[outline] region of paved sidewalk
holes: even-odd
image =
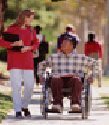
[[[89,120],[82,120],[80,114],[75,114],[71,115],[66,114],[66,112],[65,111],[63,115],[55,114],[50,114],[48,120],[44,120],[40,112],[40,94],[41,94],[39,90],[35,90],[34,94],[32,98],[30,106],[29,105],[32,114],[32,118],[31,119],[27,119],[25,118],[21,120],[15,119],[14,114],[14,113],[12,110],[8,115],[8,117],[4,120],[3,121],[1,125],[67,125],[73,125],[71,124],[80,125],[109,125],[109,112],[106,106],[100,98],[100,96],[99,98],[100,93],[105,92],[107,90],[109,90],[109,87],[105,87],[108,89],[103,88],[99,88],[93,87],[92,92],[93,93],[92,96],[93,96],[92,109],[91,113],[88,119]]]

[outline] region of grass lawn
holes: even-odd
[[[9,93],[5,92],[4,93],[0,92],[0,123],[2,120],[3,119],[6,117],[7,113],[11,108],[12,110],[12,98],[8,95],[11,95]],[[9,75],[9,72],[7,70],[7,63],[0,61],[0,73],[3,75]]]
[[[109,109],[109,92],[107,93],[101,93],[100,96],[101,94],[101,99],[105,101],[104,102],[107,106]],[[109,76],[105,77],[103,77],[103,86],[105,87],[109,87]]]
[[[104,101],[108,108],[109,108],[109,96],[105,96],[101,97]]]
[[[0,61],[0,73],[4,75],[9,75],[9,72],[7,70],[7,63],[5,62]]]
[[[11,108],[12,110],[12,98],[8,95],[6,95],[2,93],[0,93],[0,123],[2,120],[3,119],[6,117],[7,113]]]
[[[109,76],[103,76],[102,81],[102,86],[104,87],[109,86]],[[98,82],[97,79],[96,79],[93,84],[94,86],[98,86]]]

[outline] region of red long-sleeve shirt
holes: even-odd
[[[19,52],[12,51],[10,48],[12,48],[11,45],[11,44],[13,44],[8,41],[4,41],[1,37],[0,42],[0,46],[3,47],[7,48],[7,60],[8,66],[7,68],[8,70],[13,69],[19,69],[30,70],[34,68],[33,57],[33,52],[31,50],[27,50],[29,51],[23,53]],[[36,39],[36,34],[34,30],[33,31],[31,27],[29,27],[25,28],[25,29],[15,25],[10,26],[7,30],[7,32],[15,34],[18,34],[21,40],[23,41],[25,47],[26,46],[33,46],[33,50],[34,50],[39,47],[39,42],[37,38]]]
[[[102,48],[100,44],[98,42],[94,41],[93,42],[89,42],[85,43],[85,55],[87,56],[91,54],[92,53],[98,53],[99,58],[102,58]]]

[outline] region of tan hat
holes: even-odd
[[[67,24],[66,27],[69,27],[73,29],[75,27],[71,24]]]

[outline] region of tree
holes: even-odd
[[[50,0],[53,2],[63,1],[65,0]]]
[[[7,7],[7,0],[0,0],[0,36],[2,31],[3,31],[4,27],[4,16],[5,10]]]
[[[18,14],[19,12],[21,8],[20,9],[21,1],[23,0],[16,0],[16,10]]]

